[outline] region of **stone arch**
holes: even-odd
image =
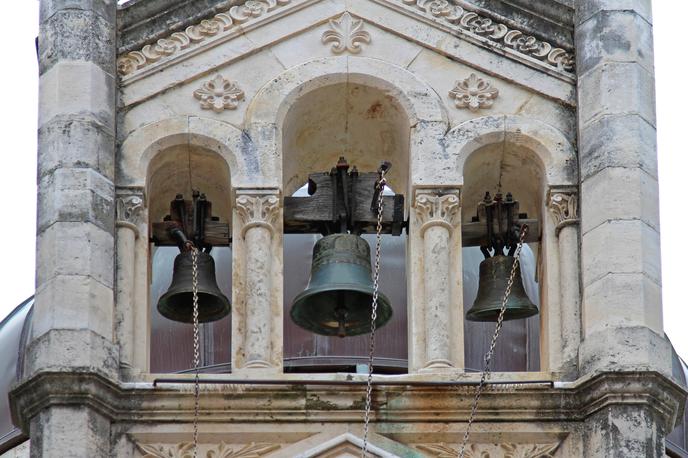
[[[443,163],[449,160],[448,154],[438,157],[433,151],[441,148],[441,140],[448,128],[448,117],[440,96],[427,84],[405,69],[381,60],[362,57],[340,56],[313,60],[285,71],[272,80],[257,93],[247,110],[246,127],[260,156],[265,158],[268,169],[275,172],[270,175],[281,177],[283,156],[282,130],[290,108],[305,94],[324,87],[344,83],[353,83],[378,89],[401,106],[405,112],[411,128],[410,143],[409,185],[434,179],[433,173],[437,169],[446,169]],[[424,169],[434,161],[433,170]],[[421,135],[426,141],[417,141]],[[437,148],[431,148],[429,144],[435,144]]]
[[[266,180],[265,168],[257,154],[250,138],[245,132],[229,124],[211,119],[196,117],[180,116],[148,124],[136,130],[126,138],[120,149],[120,164],[118,186],[145,186],[149,165],[162,152],[173,147],[187,145],[204,149],[218,154],[225,162],[230,172],[232,185],[236,187],[247,186],[261,186]]]
[[[540,223],[538,253],[538,280],[540,284],[540,366],[542,371],[557,370],[560,366],[562,322],[559,316],[565,312],[562,308],[560,271],[578,271],[577,258],[561,252],[556,233],[556,223],[549,213],[547,200],[548,193],[557,189],[576,189],[578,184],[578,168],[575,148],[559,130],[543,122],[519,116],[487,116],[465,122],[450,131],[446,138],[447,147],[455,158],[457,172],[461,175],[464,222],[474,214],[478,202],[485,191],[495,192],[497,180],[504,191],[513,191],[515,198],[521,202],[520,210],[528,213],[530,218],[537,218]],[[500,170],[497,174],[489,168],[499,163]]]

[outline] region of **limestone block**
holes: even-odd
[[[100,335],[86,329],[53,329],[39,336],[34,335],[34,339],[28,346],[25,363],[24,379],[38,372],[93,372],[98,373],[115,380],[118,369],[118,353],[112,343]],[[37,308],[35,314],[43,311]]]
[[[606,221],[617,220],[639,219],[659,232],[659,215],[658,184],[656,179],[638,168],[608,167],[583,182],[581,186],[581,227],[583,235]]]
[[[670,378],[672,372],[671,355],[671,347],[669,341],[662,335],[657,334],[646,326],[636,327],[610,327],[585,336],[579,352],[580,368],[581,374],[588,374],[600,371],[657,371]]]
[[[39,59],[39,71],[41,75],[48,71],[60,60],[83,61],[91,62],[100,67],[110,75],[115,75],[115,52],[116,46],[115,29],[112,23],[93,10],[64,9],[56,12],[41,24],[38,47]]]
[[[56,222],[37,236],[37,283],[38,287],[56,276],[66,275],[89,276],[108,287],[113,287],[113,260],[114,252],[113,235],[90,223],[70,222]]]
[[[36,310],[41,313],[35,313],[32,322],[34,335],[38,336],[47,332],[51,329],[68,329],[81,328],[88,329],[108,339],[112,339],[113,321],[112,311],[113,301],[113,292],[111,288],[88,276],[74,275],[60,275],[40,285],[36,293]]]
[[[84,117],[70,116],[55,116],[51,121],[44,124],[38,131],[38,176],[39,180],[59,167],[78,168],[88,168],[98,172],[104,177],[110,180],[114,180],[114,156],[112,152],[114,145],[114,139],[111,131],[89,116]]]
[[[615,405],[603,409],[587,418],[583,429],[585,438],[584,442],[585,448],[584,457],[589,458],[627,458],[631,457],[654,458],[663,458],[665,454],[663,436],[668,433],[662,426],[658,414],[648,407],[626,406]]]
[[[640,273],[659,284],[661,280],[660,255],[660,240],[658,232],[640,220],[613,220],[601,224],[583,235],[582,244],[583,286],[587,286],[600,279],[610,274],[629,273]]]
[[[31,419],[29,434],[32,438],[31,449],[31,456],[40,457],[101,457],[110,456],[110,423],[108,419],[90,408],[77,406],[53,406],[40,412],[37,416]]]
[[[415,186],[452,187],[461,187],[464,178],[457,173],[457,158],[451,151],[444,137],[447,127],[446,122],[435,121],[433,122],[418,122],[411,130],[410,148],[411,160],[411,185]]]
[[[659,284],[639,272],[631,274],[611,274],[588,285],[584,290],[583,315],[583,327],[588,335],[612,327],[646,326],[659,334],[663,333],[661,288]]]
[[[40,180],[38,188],[38,232],[42,232],[51,225],[57,222],[85,222],[92,223],[112,235],[114,229],[114,184],[95,171],[85,168],[70,169],[60,168]]]
[[[577,24],[581,24],[596,14],[602,11],[633,11],[649,23],[652,24],[652,13],[651,0],[576,0],[576,13]]]
[[[578,82],[579,94],[579,122],[582,128],[603,116],[614,115],[637,114],[652,125],[656,126],[654,76],[637,63],[605,63],[596,67],[580,77]]]
[[[76,10],[91,11],[101,16],[107,21],[114,24],[116,19],[116,14],[117,10],[115,2],[104,0],[44,0],[40,2],[40,13],[39,20],[41,23],[53,16],[57,12],[65,10]]]
[[[649,72],[653,72],[653,48],[652,25],[640,16],[632,11],[604,11],[592,17],[578,28],[576,41],[581,44],[576,48],[577,70],[581,76],[601,63],[614,62],[636,62]]]
[[[105,72],[94,63],[86,62],[71,61],[57,63],[48,71],[42,75],[39,81],[39,128],[55,118],[76,115],[78,120],[92,119],[101,124],[109,131],[114,132],[114,112],[115,96],[114,91],[115,81],[112,75]]]
[[[606,116],[581,127],[579,151],[579,156],[581,179],[584,180],[607,167],[626,167],[631,168],[638,167],[652,177],[657,177],[656,135],[655,128],[638,114]]]

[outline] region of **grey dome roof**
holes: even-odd
[[[21,377],[26,344],[30,331],[33,296],[14,309],[0,324],[0,348],[4,350],[0,354],[0,454],[27,439],[12,422],[8,394],[13,384]]]

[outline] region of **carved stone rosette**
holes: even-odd
[[[145,205],[143,194],[143,190],[138,188],[129,189],[118,191],[116,199],[116,223],[117,227],[126,227],[134,231],[138,238],[139,233],[138,226],[142,221]]]
[[[577,191],[551,191],[547,201],[547,205],[556,225],[555,232],[558,237],[562,228],[570,225],[574,225],[579,222],[578,215],[578,196]]]
[[[492,86],[490,82],[478,77],[472,72],[469,77],[461,81],[457,81],[454,88],[449,92],[449,96],[454,99],[456,108],[467,108],[472,111],[476,111],[481,108],[488,108],[492,106],[499,93],[498,89]]]
[[[202,109],[211,109],[217,113],[220,113],[226,109],[233,110],[237,108],[240,101],[244,100],[245,96],[244,91],[238,87],[237,82],[228,79],[218,74],[211,80],[207,81],[198,89],[193,92],[194,97],[200,101],[200,105]]]

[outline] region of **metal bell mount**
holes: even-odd
[[[481,250],[486,259],[481,262],[479,269],[479,284],[477,296],[471,308],[466,314],[467,321],[497,322],[502,305],[503,293],[506,288],[511,271],[515,262],[514,253],[519,242],[518,203],[509,192],[504,200],[500,192],[493,198],[487,192],[484,199],[478,206],[478,219],[487,225],[487,236],[481,245]],[[506,305],[504,320],[527,318],[538,313],[538,307],[530,301],[523,286],[519,264],[516,268],[514,280]]]
[[[228,315],[231,309],[230,301],[219,288],[216,279],[214,261],[210,254],[212,246],[207,240],[206,234],[208,226],[215,228],[223,228],[222,224],[217,223],[217,219],[211,217],[211,204],[200,192],[194,191],[193,202],[186,201],[179,194],[171,204],[171,214],[162,225],[157,224],[157,236],[153,238],[157,245],[177,245],[181,253],[176,256],[174,263],[173,277],[169,288],[160,298],[157,305],[158,311],[165,317],[174,321],[189,323],[194,323],[193,294],[194,290],[193,279],[193,255],[192,250],[196,249],[197,276],[198,322],[203,323],[219,320]]]

